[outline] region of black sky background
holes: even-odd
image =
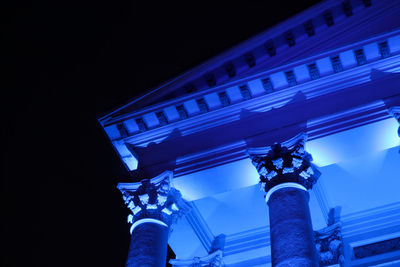
[[[258,3],[243,2],[236,4],[232,1],[218,4],[204,1],[171,4],[152,2],[145,4],[134,1],[119,2],[103,1],[9,3],[6,9],[7,15],[3,21],[2,34],[3,52],[5,56],[1,92],[2,123],[1,200],[2,243],[1,266],[124,266],[130,237],[126,218],[128,211],[124,206],[116,184],[131,179],[96,120],[100,116],[123,104],[140,93],[191,68],[279,22],[299,12],[317,1],[296,1],[281,0]]]

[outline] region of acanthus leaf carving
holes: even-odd
[[[340,264],[340,266],[343,266],[344,259],[343,250],[343,245],[341,231],[341,222],[339,221],[334,224],[320,230],[314,232],[315,236],[316,249],[318,253],[319,257],[319,266],[329,266],[333,264]]]
[[[153,218],[162,221],[168,225],[175,223],[178,218],[179,218],[189,210],[189,207],[183,199],[179,191],[170,185],[172,174],[171,172],[164,172],[164,173],[152,179],[145,179],[137,183],[118,184],[118,188],[121,192],[125,203],[132,213],[128,215],[128,223],[132,224],[137,221],[144,218]]]
[[[311,163],[312,159],[311,155],[305,151],[306,134],[300,134],[294,138],[281,144],[277,143],[269,147],[265,148],[248,149],[248,153],[253,164],[256,168],[260,176],[260,182],[262,189],[266,192],[277,184],[288,182],[295,182],[309,189],[315,184],[320,174],[316,167]]]

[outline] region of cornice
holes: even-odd
[[[295,94],[300,91],[309,99],[329,94],[370,81],[371,70],[375,69],[388,72],[394,72],[400,70],[400,54],[387,59],[361,66],[339,73],[303,84],[270,94],[264,95],[217,110],[195,116],[186,120],[178,121],[162,127],[154,129],[125,138],[125,142],[138,145],[138,146],[145,145],[149,142],[156,142],[165,138],[170,134],[173,129],[178,129],[183,136],[202,131],[206,128],[210,128],[229,123],[240,119],[240,114],[242,110],[246,110],[256,112],[264,112],[282,106],[292,99]]]
[[[270,69],[261,71],[247,75],[244,77],[204,90],[163,102],[132,112],[112,118],[106,119],[100,119],[101,122],[105,127],[131,118],[135,118],[158,111],[162,111],[166,107],[178,105],[190,100],[204,97],[213,93],[222,91],[228,88],[230,88],[251,82],[251,81],[271,76],[277,73],[281,73],[285,71],[294,69],[296,67],[316,62],[316,61],[348,51],[366,46],[366,45],[379,42],[395,36],[400,36],[400,29],[398,29],[393,31],[376,36],[367,39],[334,49],[309,57],[286,64]],[[320,69],[321,78],[328,76],[343,76],[344,72],[336,73],[331,72],[324,74]],[[320,80],[307,80],[297,84],[300,85],[303,83],[311,83]],[[355,65],[344,68],[347,70],[357,68],[360,66]],[[283,87],[285,88],[276,88],[279,90],[290,91],[291,88]],[[400,53],[400,51],[393,49],[392,56]],[[379,59],[369,60],[371,62],[379,61]],[[264,95],[263,94],[256,96],[256,98]],[[194,117],[190,117],[185,120],[189,120]]]
[[[344,35],[348,34],[348,28],[356,28],[359,30],[363,27],[366,21],[371,21],[371,17],[376,16],[375,12],[381,16],[385,16],[388,10],[393,10],[393,6],[394,2],[372,1],[372,7],[367,7],[360,1],[351,1],[352,11],[353,14],[365,14],[356,18],[356,26],[352,15],[346,18],[341,1],[329,0],[318,4],[288,19],[229,50],[210,60],[150,91],[140,97],[117,109],[99,119],[104,123],[114,114],[152,94],[154,94],[169,87],[176,89],[183,86],[187,83],[199,78],[208,72],[214,72],[225,64],[230,61],[237,60],[247,53],[251,53],[256,55],[255,51],[264,47],[266,42],[283,38],[285,32],[292,31],[297,42],[302,43],[303,40],[307,40],[307,33],[303,28],[305,22],[313,21],[312,26],[317,29],[314,34],[320,37],[328,28],[323,21],[323,14],[327,11],[331,11],[335,26],[328,29],[336,28],[335,39],[338,39],[336,35]],[[284,43],[275,47],[278,52],[282,50],[287,51],[289,47]],[[264,62],[261,58],[265,57],[266,52],[256,57],[256,61],[262,60],[260,66],[262,67]],[[299,49],[290,48],[292,56]],[[258,63],[255,68],[251,68],[245,71],[245,73],[253,70],[259,68]],[[314,43],[318,43],[320,39],[315,39],[314,35]],[[343,22],[347,23],[344,28]],[[379,10],[372,12],[369,10]],[[363,12],[364,9],[367,13]]]

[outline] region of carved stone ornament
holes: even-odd
[[[128,215],[128,223],[132,224],[140,219],[149,218],[159,220],[170,226],[172,224],[189,210],[189,207],[182,198],[180,192],[170,185],[173,175],[171,171],[167,171],[151,179],[145,179],[137,183],[120,183],[117,187],[121,192],[125,203],[132,213]]]
[[[220,249],[206,256],[202,257],[196,257],[192,259],[187,260],[175,259],[170,260],[169,263],[174,267],[222,267],[226,265],[223,262],[223,253]]]
[[[304,147],[307,137],[305,133],[302,133],[287,141],[280,144],[278,143],[268,147],[258,148],[249,148],[248,151],[249,156],[257,170],[260,176],[261,189],[267,192],[273,187],[280,184],[291,182],[297,183],[303,186],[307,189],[311,189],[316,182],[320,174],[316,167],[311,163],[312,159],[311,155],[305,151]]]
[[[340,266],[343,266],[344,262],[343,247],[341,231],[341,222],[338,222],[332,225],[315,232],[315,237],[316,249],[319,256],[319,266],[329,266],[335,264],[340,264]]]
[[[400,125],[400,106],[396,106],[389,109],[390,116],[391,114],[399,123]],[[398,131],[398,135],[400,138],[400,127],[399,125]]]

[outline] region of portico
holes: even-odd
[[[170,261],[173,266],[369,266],[380,264],[396,264],[400,259],[400,249],[396,244],[400,237],[400,204],[397,191],[400,185],[398,173],[400,140],[398,136],[400,96],[400,26],[394,17],[400,5],[390,1],[373,2],[372,7],[361,1],[351,1],[350,8],[332,0],[328,0],[289,20],[219,57],[106,115],[99,120],[121,159],[133,175],[132,183],[118,185],[131,212],[130,218],[132,239],[126,266],[164,266],[167,242],[178,258]],[[224,70],[227,62],[237,69],[236,76],[227,78]],[[312,21],[316,36],[308,36],[303,21]],[[352,31],[362,23],[375,26]],[[196,90],[184,91],[188,84],[196,85]],[[393,19],[382,20],[383,12]],[[279,43],[281,37],[293,44]],[[330,17],[335,25],[327,25]],[[369,248],[380,245],[380,250]]]

